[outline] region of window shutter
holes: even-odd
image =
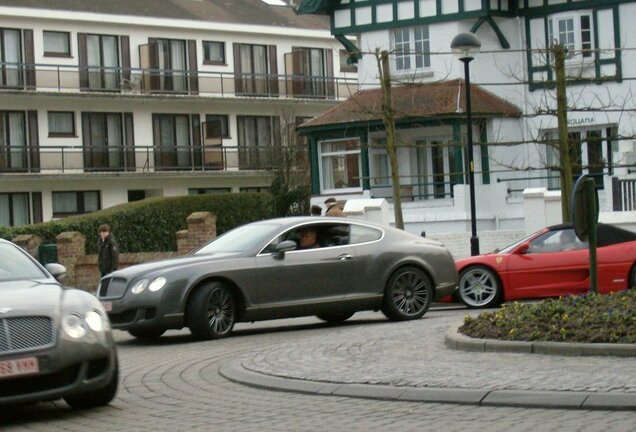
[[[39,223],[43,222],[42,196],[41,192],[32,192],[31,195],[32,219],[32,223]]]
[[[87,60],[88,56],[87,51],[86,33],[78,33],[78,54],[79,70],[80,90],[85,90],[89,88],[89,78],[87,64],[88,64]]]
[[[84,162],[84,167],[85,169],[91,166],[91,160],[92,146],[90,136],[90,113],[86,112],[81,112],[82,124],[82,139]]]
[[[122,74],[123,88],[127,89],[131,89],[131,62],[130,45],[130,41],[129,36],[123,35],[119,37],[120,41],[121,62]]]
[[[196,40],[188,40],[188,62],[189,86],[190,94],[198,94],[199,92],[198,70],[197,49]]]
[[[333,50],[324,50],[324,54],[326,62],[326,83],[327,95],[326,93],[327,98],[335,98],[335,86],[334,73]]]
[[[234,64],[235,82],[235,94],[241,94],[245,92],[244,89],[242,71],[241,65],[240,48],[240,44],[234,42],[233,47]]]
[[[153,126],[153,148],[155,167],[156,170],[163,167],[162,162],[161,134],[161,116],[157,114],[153,114],[153,120],[152,118]]]
[[[135,153],[134,138],[134,130],[133,113],[124,113],[124,133],[125,159],[126,157],[125,169],[129,171],[135,171],[136,167]]]
[[[194,168],[196,169],[202,166],[202,158],[201,135],[201,125],[200,118],[199,114],[190,114],[191,121],[192,137],[192,148],[193,154]]]
[[[277,53],[277,47],[274,45],[268,45],[269,69],[269,94],[272,96],[278,96],[279,92],[278,72]]]
[[[34,49],[33,30],[23,30],[24,48],[24,62],[26,63],[25,72],[25,81],[27,89],[35,89],[36,85],[35,62]]]
[[[149,42],[148,46],[149,52],[149,67],[154,70],[150,71],[150,76],[151,90],[160,90],[160,73],[157,69],[159,68],[159,63],[158,58],[159,56],[158,51],[158,47],[157,43],[156,38],[149,38]]]
[[[39,138],[38,125],[38,115],[36,110],[32,110],[27,112],[28,122],[28,133],[30,156],[30,172],[39,172],[40,170]]]

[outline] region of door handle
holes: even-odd
[[[338,256],[338,260],[343,261],[347,261],[353,259],[353,256],[349,254],[343,254]]]

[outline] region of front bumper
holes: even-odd
[[[33,374],[0,378],[0,405],[40,401],[53,400],[76,394],[87,393],[107,386],[112,381],[117,365],[117,353],[112,337],[109,333],[105,338],[107,343],[72,342],[67,340],[62,340],[53,347],[45,349],[0,356],[0,360],[10,360],[31,357],[37,358],[39,372]]]

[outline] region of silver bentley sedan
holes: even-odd
[[[109,316],[113,328],[126,330],[138,338],[158,338],[168,329],[189,328],[196,339],[212,339],[228,335],[236,322],[241,322],[314,315],[328,322],[344,321],[360,310],[380,310],[390,319],[395,321],[417,319],[425,314],[433,300],[451,294],[457,286],[458,277],[452,256],[443,244],[400,230],[353,219],[317,217],[296,217],[265,220],[240,226],[218,237],[187,256],[136,265],[114,272],[101,279],[97,293]]]
[[[88,408],[108,404],[115,396],[118,384],[118,366],[116,350],[106,313],[97,299],[91,293],[65,287],[55,279],[65,273],[66,269],[61,264],[49,264],[44,268],[22,249],[10,242],[0,239],[0,405],[8,404],[52,400],[63,398],[73,408]]]

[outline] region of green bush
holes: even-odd
[[[186,218],[194,212],[208,211],[217,216],[217,234],[221,234],[239,225],[257,220],[265,219],[277,216],[272,204],[272,198],[270,194],[248,193],[149,198],[138,202],[124,204],[84,215],[75,216],[39,224],[9,228],[1,227],[0,236],[9,240],[19,234],[37,234],[43,239],[43,243],[55,243],[55,237],[62,232],[71,231],[78,231],[86,236],[86,253],[91,254],[96,253],[98,225],[109,224],[122,252],[148,252],[176,250],[176,232],[187,228]]]
[[[584,342],[595,343],[636,343],[636,289],[603,295],[593,294],[550,299],[537,303],[521,303],[515,302],[502,305],[500,309],[494,312],[485,312],[475,317],[467,316],[459,331],[469,337],[492,339],[528,341]]]

